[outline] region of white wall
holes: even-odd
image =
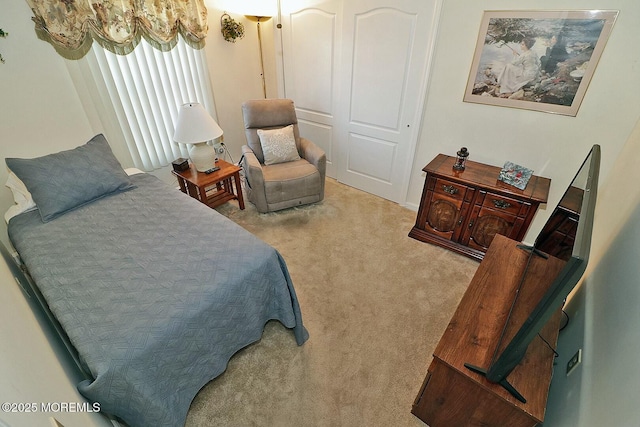
[[[209,32],[205,48],[207,57],[216,105],[219,125],[224,129],[224,142],[236,163],[239,159],[242,145],[246,143],[241,107],[242,102],[250,99],[263,98],[261,74],[259,58],[259,47],[256,22],[250,21],[243,14],[234,0],[207,0],[209,19]],[[274,37],[274,18],[261,23],[261,30],[267,92],[268,99],[277,97],[277,85],[275,68]],[[220,17],[225,11],[235,20],[243,24],[245,29],[245,37],[233,43],[225,41],[220,32]]]
[[[590,418],[597,419],[616,403],[615,398],[625,393],[637,401],[638,369],[634,367],[635,348],[620,347],[622,343],[640,342],[640,334],[631,322],[626,323],[610,313],[636,313],[638,304],[635,264],[640,245],[637,239],[624,240],[629,257],[609,258],[605,257],[620,230],[632,237],[637,235],[635,229],[623,228],[637,220],[636,208],[640,194],[633,182],[640,150],[639,137],[629,137],[640,115],[640,50],[637,45],[640,38],[640,4],[635,0],[489,0],[482,2],[443,0],[439,30],[423,123],[407,198],[408,205],[417,209],[424,179],[421,169],[438,153],[455,153],[463,144],[471,150],[471,159],[496,165],[511,160],[532,168],[539,174],[553,178],[550,203],[544,215],[537,216],[532,232],[550,212],[592,144],[601,143],[603,154],[600,199],[595,228],[593,258],[599,260],[581,295],[572,302],[578,321],[572,325],[573,335],[564,340],[569,347],[585,346],[585,363],[576,378],[581,378],[580,384],[560,384],[555,389],[559,409],[575,398],[579,402],[570,420],[580,426],[604,425],[600,423],[578,423]],[[620,15],[577,117],[570,117],[462,102],[483,10],[616,8]],[[73,87],[65,62],[48,44],[36,38],[26,1],[3,2],[0,26],[10,37],[0,40],[0,51],[7,62],[0,65],[0,158],[37,156],[80,145],[100,130],[92,128]],[[220,126],[225,130],[225,142],[237,161],[244,138],[240,105],[246,99],[262,97],[256,28],[254,23],[235,13],[227,0],[208,0],[210,33],[206,49]],[[27,398],[41,388],[48,390],[41,398],[67,398],[76,391],[62,376],[42,374],[35,379],[16,361],[41,364],[48,373],[59,369],[55,356],[47,351],[41,337],[25,341],[24,336],[38,337],[38,329],[15,287],[2,286],[0,290],[0,312],[11,315],[0,320],[0,361],[15,367],[11,383],[0,382],[0,396]],[[268,97],[277,96],[272,19],[263,25]],[[224,10],[246,25],[246,37],[234,44],[224,41],[219,30],[219,19]],[[619,393],[603,398],[597,393],[607,380],[606,374],[627,380]],[[622,263],[614,294],[603,293],[607,274],[616,270],[618,263]],[[0,212],[4,212],[11,202],[9,189],[0,188]],[[13,286],[13,279],[0,261],[0,281]],[[603,353],[604,345],[611,346],[608,336],[616,340],[613,347],[627,355]],[[14,318],[27,329],[16,335],[4,325],[14,325]],[[625,406],[620,416],[640,416],[636,408]],[[113,147],[124,166],[130,166],[120,147]],[[6,181],[6,170],[0,167],[0,185]],[[5,227],[1,225],[0,240],[6,240]],[[609,356],[620,362],[613,365],[606,360]],[[74,427],[75,418],[63,423]],[[30,354],[43,358],[23,358]],[[548,422],[550,426],[568,424]],[[571,414],[565,406],[563,414]]]
[[[606,177],[640,114],[640,66],[640,49],[635,48],[640,37],[640,3],[634,0],[527,0],[523,1],[497,0],[474,2],[455,0],[443,0],[443,4],[422,126],[406,203],[417,210],[424,181],[424,173],[420,170],[438,153],[453,155],[462,146],[469,147],[470,159],[498,166],[509,160],[533,169],[535,173],[552,179],[549,208],[536,216],[528,236],[535,236],[559,199],[592,145],[597,142],[602,145],[603,158],[602,175]],[[578,113],[576,117],[462,102],[481,21],[484,10],[587,9],[620,9],[620,14]]]

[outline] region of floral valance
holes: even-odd
[[[199,48],[203,47],[208,28],[207,21],[207,11],[203,0],[26,0],[33,12],[36,32],[39,38],[52,44],[58,53],[68,59],[79,59],[87,53],[94,39],[106,49],[117,54],[126,54],[131,52],[143,37],[156,48],[165,51],[170,50],[177,41],[178,32],[192,47]]]

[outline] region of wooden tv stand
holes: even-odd
[[[543,421],[555,354],[539,336],[533,339],[523,360],[506,379],[526,398],[527,403],[520,402],[502,387],[467,369],[465,363],[485,368],[490,365],[504,326],[529,255],[526,251],[517,247],[519,243],[501,235],[496,235],[440,341],[436,348],[425,379],[412,408],[412,413],[431,427],[478,426],[534,426]],[[506,345],[521,326],[564,264],[556,258],[545,259],[535,256],[531,261],[529,278],[522,287],[507,328],[501,349]],[[558,311],[539,334],[555,349],[562,312]]]

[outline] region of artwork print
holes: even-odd
[[[583,99],[618,13],[617,11],[599,11],[486,11],[483,17],[473,61],[464,97],[464,102],[470,102],[527,109],[575,116]]]

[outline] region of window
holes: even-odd
[[[169,51],[164,52],[152,47],[143,39],[131,54],[125,55],[116,55],[93,43],[91,50],[86,56],[88,69],[95,83],[93,98],[95,110],[104,127],[113,133],[121,132],[136,167],[145,171],[151,171],[167,165],[178,157],[189,157],[185,146],[173,142],[174,123],[177,119],[179,106],[188,102],[200,102],[215,119],[215,108],[204,51],[193,49],[179,36],[177,45]],[[113,116],[111,127],[105,122],[103,115]]]

